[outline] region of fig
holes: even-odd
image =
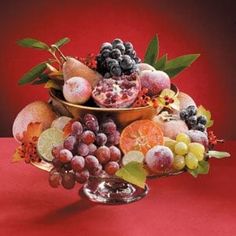
[[[81,77],[73,77],[65,81],[63,88],[63,94],[66,100],[67,101],[76,104],[83,104],[87,101],[88,101],[91,95],[92,91],[92,89],[90,83],[85,79]]]
[[[99,73],[91,69],[87,66],[78,60],[74,58],[70,57],[67,57],[67,60],[64,62],[62,70],[63,72],[64,80],[66,81],[71,78],[74,77],[82,77],[88,81],[92,87],[94,87],[102,77]]]
[[[154,96],[157,95],[164,89],[170,89],[170,85],[171,85],[169,76],[164,72],[163,71],[153,70],[143,70],[142,72],[141,70],[140,76],[141,84],[142,88],[146,88],[148,89],[148,93],[146,93],[150,96]]]
[[[114,108],[125,108],[130,106],[133,104],[139,93],[141,88],[141,84],[138,75],[134,73],[130,75],[124,75],[120,77],[114,77],[106,79],[105,78],[99,81],[99,82],[92,92],[92,96],[97,105],[101,107]]]
[[[12,129],[13,135],[16,140],[20,142],[23,137],[23,132],[27,130],[27,127],[29,123],[34,122],[38,122],[42,123],[43,129],[44,130],[50,127],[52,122],[56,119],[56,115],[52,110],[49,104],[45,102],[41,101],[34,101],[26,106],[19,112],[14,121]]]

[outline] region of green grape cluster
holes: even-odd
[[[179,133],[176,138],[176,140],[168,139],[165,140],[165,146],[169,147],[172,151],[174,155],[174,157],[173,168],[178,171],[179,171],[185,168],[185,167],[192,170],[196,169],[198,167],[198,163],[204,159],[205,152],[205,148],[202,144],[195,142],[191,142],[190,138],[187,134],[183,133]]]

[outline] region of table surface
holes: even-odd
[[[11,164],[11,158],[17,143],[11,138],[0,138],[0,171],[1,175],[0,182],[0,236],[10,235],[45,235],[102,235],[123,236],[176,235],[236,235],[236,191],[235,184],[236,174],[235,167],[236,141],[229,141],[218,148],[231,153],[231,158],[223,160],[210,160],[211,166],[209,175],[203,175],[195,179],[186,173],[175,177],[152,179],[148,181],[150,192],[144,199],[134,203],[116,206],[94,204],[83,198],[79,197],[78,193],[79,185],[72,190],[54,189],[49,186],[47,180],[49,174],[23,162]]]

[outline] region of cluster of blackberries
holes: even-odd
[[[97,62],[97,71],[102,74],[105,78],[109,78],[113,76],[121,76],[122,74],[129,75],[136,71],[136,64],[141,62],[140,58],[136,56],[136,53],[131,42],[124,42],[120,39],[115,39],[111,42],[113,43],[106,42],[102,44],[100,51],[96,58]]]
[[[206,125],[207,121],[206,117],[202,115],[198,116],[197,115],[197,108],[195,106],[191,105],[192,106],[189,106],[185,109],[180,112],[180,118],[185,121],[189,129],[199,130],[200,131],[204,132],[206,129]]]

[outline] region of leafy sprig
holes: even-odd
[[[177,75],[192,64],[200,55],[201,54],[191,54],[180,56],[170,60],[168,60],[167,55],[168,54],[163,55],[162,57],[158,58],[159,50],[159,42],[158,37],[159,36],[155,35],[148,45],[145,55],[144,60],[144,62],[149,64],[153,66],[155,69],[164,71],[168,74],[170,78],[171,78]]]
[[[61,52],[59,48],[69,42],[71,42],[69,38],[66,37],[59,40],[53,44],[52,45],[48,45],[47,43],[31,38],[25,38],[18,41],[17,42],[18,45],[23,47],[36,49],[37,50],[43,50],[48,52],[54,57],[47,60],[49,61],[45,61],[38,64],[25,73],[18,82],[19,85],[24,85],[29,83],[34,85],[38,84],[42,84],[46,83],[53,84],[55,88],[59,88],[60,86],[56,84],[59,83],[62,79],[61,67],[62,65],[62,60],[66,60],[64,56]],[[58,69],[53,65],[57,64]],[[49,82],[52,78],[54,82]],[[56,56],[58,52],[60,57]]]
[[[196,177],[200,174],[208,174],[210,166],[209,162],[206,160],[201,160],[203,161],[199,161],[198,166],[195,170],[187,169],[188,173],[189,173],[193,176]],[[209,158],[215,158],[220,159],[230,157],[230,154],[227,152],[212,150],[211,150],[207,152],[206,155]]]

